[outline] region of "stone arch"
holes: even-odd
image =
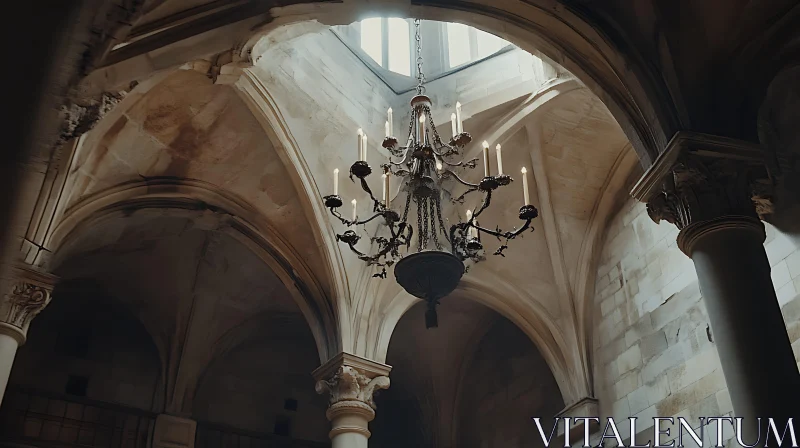
[[[315,3],[274,8],[272,12],[274,19],[256,31],[241,48],[241,57],[259,58],[257,46],[260,39],[266,36],[268,41],[280,40],[318,29],[307,25],[300,31],[286,31],[283,27],[309,21],[315,21],[325,25],[342,25],[354,22],[364,17],[379,14],[463,23],[499,36],[532,53],[540,53],[577,76],[587,87],[603,101],[621,126],[635,149],[643,166],[649,166],[669,139],[680,126],[679,107],[669,93],[664,78],[644,65],[641,55],[632,48],[621,48],[605,34],[600,31],[599,18],[589,18],[584,11],[565,5],[553,6],[539,0],[527,2],[515,10],[488,2],[426,5],[412,5],[401,3],[386,5],[377,10],[375,5],[358,2],[339,4],[323,4]]]
[[[129,215],[138,210],[161,210],[168,213],[183,210],[208,211],[226,222],[225,232],[248,248],[274,272],[289,292],[304,316],[314,336],[321,362],[339,351],[339,341],[335,315],[326,295],[312,272],[275,229],[250,205],[231,194],[202,181],[182,179],[157,178],[120,185],[85,199],[69,210],[55,228],[48,241],[52,253],[57,254],[67,246],[76,235],[107,219]],[[53,262],[51,257],[44,265]]]
[[[570,404],[576,402],[587,395],[588,379],[582,375],[582,370],[578,368],[580,362],[569,349],[568,336],[559,329],[554,318],[534,299],[508,285],[494,281],[465,276],[456,290],[452,294],[457,295],[459,299],[466,299],[483,305],[505,317],[524,332],[541,353],[555,377],[565,403]],[[393,297],[381,314],[383,316],[377,330],[378,340],[374,351],[375,361],[385,362],[392,335],[399,321],[419,300],[402,291]]]
[[[259,78],[249,71],[245,70],[237,84],[240,94],[274,145],[291,176],[291,180],[301,195],[306,215],[311,223],[315,239],[322,249],[335,295],[332,299],[336,304],[335,312],[341,321],[348,313],[348,303],[352,293],[335,233],[328,223],[328,213],[321,199],[322,195],[316,184],[313,175],[304,158],[302,150],[293,135],[277,103]],[[349,324],[344,326],[340,323],[338,330],[340,348],[348,347],[352,338]],[[336,355],[332,351],[329,356]]]

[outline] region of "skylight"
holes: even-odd
[[[416,45],[412,31],[413,20],[398,18],[379,18],[365,19],[347,26],[334,27],[334,31],[345,44],[396,91],[410,88],[416,75]],[[498,37],[463,24],[423,21],[421,28],[426,76],[431,80],[492,56],[512,47],[510,43]]]

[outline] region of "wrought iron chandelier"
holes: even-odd
[[[359,128],[358,135],[358,159],[350,168],[350,180],[357,178],[371,201],[372,216],[359,220],[356,199],[352,200],[353,208],[352,219],[345,218],[338,210],[344,203],[338,192],[338,169],[334,169],[334,193],[322,198],[333,216],[350,229],[337,236],[337,240],[347,245],[363,262],[381,268],[373,277],[387,278],[386,268],[394,266],[396,280],[407,292],[427,302],[426,328],[438,327],[436,308],[440,299],[454,290],[465,272],[464,260],[480,261],[485,259],[481,233],[495,237],[502,243],[493,254],[503,256],[508,242],[525,232],[538,214],[537,208],[530,204],[526,169],[522,167],[524,204],[519,210],[520,227],[507,231],[481,227],[477,219],[490,207],[493,191],[512,182],[512,177],[503,173],[501,147],[496,145],[498,174],[490,174],[489,142],[483,142],[484,178],[478,183],[467,182],[457,172],[476,168],[478,158],[465,161],[459,156],[472,139],[463,129],[460,104],[456,104],[456,112],[451,115],[452,136],[448,143],[443,142],[432,119],[432,102],[425,94],[420,24],[418,19],[414,21],[417,61],[417,94],[410,102],[411,110],[407,141],[403,147],[393,135],[392,109],[388,109],[388,119],[385,125],[386,136],[381,145],[390,153],[386,164],[382,164],[383,197],[376,198],[366,180],[374,171],[366,161],[367,137]],[[442,211],[442,201],[446,198],[454,204],[463,204],[467,195],[476,191],[483,193],[483,202],[473,211],[467,210],[464,220],[446,227]],[[355,247],[362,237],[354,229],[376,220],[382,225],[377,233],[369,238],[374,253],[365,253]],[[391,208],[390,187],[392,178],[400,179],[400,192],[406,195],[401,213]],[[466,187],[462,194],[454,198],[445,183]],[[416,230],[409,220],[409,213],[413,202],[416,215]],[[416,235],[415,253],[412,240]]]

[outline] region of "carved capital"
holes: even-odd
[[[24,343],[28,327],[35,316],[49,304],[56,277],[25,267],[14,267],[10,268],[9,276],[2,281],[5,291],[0,300],[0,330],[16,338],[20,344]]]
[[[728,216],[740,216],[758,219],[772,213],[772,192],[775,185],[775,178],[770,171],[767,153],[756,144],[697,133],[679,132],[673,137],[668,146],[634,188],[631,194],[637,199],[646,203],[649,216],[657,223],[664,220],[682,229],[694,223],[709,221]]]
[[[360,406],[353,404],[348,407],[353,409],[365,407],[370,410],[375,410],[374,395],[379,389],[388,389],[390,382],[388,375],[391,369],[389,366],[346,353],[340,353],[315,371],[313,375],[317,381],[315,389],[319,394],[328,393],[332,411],[338,403],[349,402],[358,402],[367,406]]]
[[[317,393],[322,394],[326,392],[330,393],[330,404],[334,405],[340,402],[347,401],[356,401],[364,403],[375,409],[375,404],[373,400],[373,394],[379,389],[388,389],[391,380],[386,376],[378,376],[371,378],[350,366],[345,365],[339,366],[332,378],[319,380],[316,384],[315,389]]]

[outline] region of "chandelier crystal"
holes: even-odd
[[[476,168],[479,159],[464,160],[460,154],[473,139],[463,128],[461,105],[457,103],[455,112],[451,116],[452,136],[448,143],[444,143],[432,119],[432,103],[425,93],[419,19],[415,20],[417,61],[417,94],[410,102],[411,111],[406,144],[402,146],[393,135],[393,110],[389,109],[382,146],[389,152],[387,163],[381,165],[382,197],[376,198],[366,180],[374,172],[367,162],[368,137],[358,129],[358,159],[350,168],[350,180],[357,179],[371,201],[372,215],[363,219],[358,218],[357,198],[352,200],[352,219],[345,218],[338,210],[344,203],[338,192],[338,169],[334,169],[334,193],[322,198],[333,216],[350,229],[337,236],[337,240],[347,245],[363,262],[381,268],[373,277],[387,278],[386,268],[394,266],[396,280],[407,292],[427,302],[426,328],[438,326],[436,307],[441,299],[454,290],[465,272],[464,260],[478,262],[485,259],[481,233],[495,237],[502,243],[493,254],[503,256],[508,243],[528,229],[539,213],[529,200],[526,169],[522,167],[524,204],[519,210],[519,219],[523,221],[520,227],[507,231],[481,227],[477,219],[490,208],[493,191],[512,182],[512,177],[503,173],[501,145],[496,146],[497,174],[491,174],[488,142],[483,142],[483,160],[484,176],[479,183],[467,182],[458,172]],[[467,195],[477,191],[483,193],[483,202],[474,210],[466,210],[465,219],[446,227],[441,204],[446,200],[455,205],[463,204]],[[353,229],[376,220],[381,225],[377,234],[369,237],[373,253],[364,253],[356,247],[362,236]],[[391,202],[392,179],[398,179],[405,197],[401,209],[393,210]],[[465,191],[456,198],[447,187],[451,182],[453,186],[462,185]],[[412,203],[416,220],[416,228],[409,219]]]

